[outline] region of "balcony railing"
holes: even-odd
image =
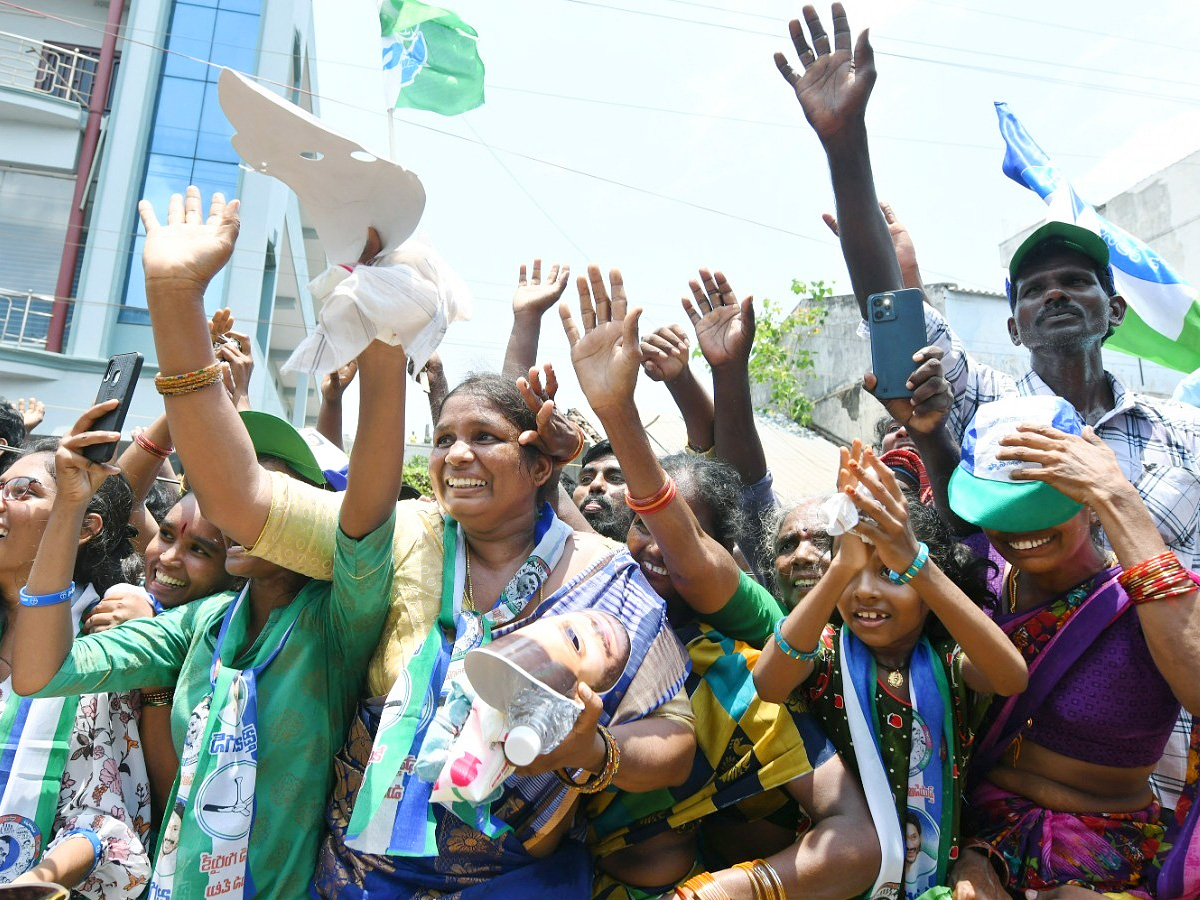
[[[45,349],[53,303],[53,297],[31,292],[20,293],[0,288],[0,345],[12,345],[29,348]]]
[[[72,101],[87,109],[95,81],[99,52],[90,48],[69,48],[6,32],[0,32],[0,87],[18,88]]]

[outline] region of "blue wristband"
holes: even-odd
[[[929,549],[927,543],[919,542],[918,551],[913,561],[905,572],[899,573],[889,569],[887,573],[888,578],[893,584],[901,585],[909,583],[921,570],[929,559]]]
[[[777,622],[774,629],[774,638],[780,650],[791,659],[799,661],[811,661],[817,659],[820,655],[820,641],[813,651],[803,651],[792,647],[782,634],[782,625],[786,618],[780,618]]]
[[[19,601],[20,605],[28,607],[51,606],[72,600],[76,587],[73,581],[62,591],[48,594],[36,595],[29,594],[23,585],[19,591]]]
[[[86,837],[92,845],[93,853],[93,863],[84,877],[85,879],[91,875],[99,865],[101,861],[103,850],[103,845],[99,837],[93,830],[84,828],[76,828],[60,834],[60,841],[73,836],[79,836]]]

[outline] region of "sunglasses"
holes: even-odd
[[[25,476],[19,476],[6,481],[0,481],[0,498],[6,501],[26,501],[37,496],[32,489],[34,485],[42,485],[42,482],[37,479]]]

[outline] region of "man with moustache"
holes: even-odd
[[[571,494],[573,501],[589,524],[598,533],[613,540],[624,543],[634,515],[625,503],[626,489],[620,466],[609,441],[605,439],[592,446],[583,457],[578,485]]]

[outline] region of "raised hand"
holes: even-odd
[[[215,347],[225,341],[227,333],[233,328],[235,320],[230,308],[226,307],[215,311],[210,319],[209,326],[210,336]]]
[[[542,259],[534,259],[531,277],[527,278],[527,270],[524,264],[520,267],[518,286],[513,298],[513,316],[532,315],[540,317],[560,299],[566,288],[570,271],[569,265],[555,263],[550,267],[545,283],[541,279]]]
[[[322,397],[325,403],[339,402],[346,389],[356,376],[358,369],[358,363],[355,359],[333,371],[322,377],[321,386]]]
[[[851,469],[857,476],[859,483],[867,489],[867,494],[860,490],[845,491],[860,513],[859,522],[852,531],[856,534],[870,540],[884,565],[897,572],[904,572],[911,564],[918,553],[918,543],[909,525],[908,504],[891,469],[879,462],[871,449],[863,450],[861,460],[849,462]]]
[[[120,439],[120,433],[112,431],[92,431],[96,421],[116,407],[120,401],[113,399],[93,406],[85,412],[61,441],[55,455],[55,483],[58,496],[73,503],[87,503],[106,478],[121,471],[113,464],[93,462],[81,454],[84,447],[113,442]]]
[[[238,410],[251,409],[248,395],[250,380],[254,365],[248,335],[231,331],[224,335],[224,341],[214,349],[218,360],[224,363],[227,375],[227,387],[235,406]]]
[[[700,350],[709,364],[714,370],[733,364],[745,366],[751,354],[755,330],[755,321],[752,297],[747,297],[739,303],[733,290],[722,272],[711,273],[708,269],[699,269],[700,279],[688,282],[696,302],[683,297],[682,304],[695,329]]]
[[[840,569],[844,568],[856,573],[868,564],[871,554],[871,548],[858,535],[851,531],[839,536],[837,540],[837,551],[831,561]],[[837,488],[838,492],[851,495],[855,492],[858,486],[863,454],[863,444],[856,438],[850,448],[840,447],[840,455]]]
[[[143,264],[147,282],[155,281],[165,289],[178,288],[199,297],[212,279],[230,259],[240,226],[238,199],[227,203],[222,193],[212,195],[207,222],[202,216],[200,191],[194,186],[189,186],[185,197],[175,193],[169,201],[167,225],[160,224],[151,203],[143,199],[137,207],[147,235],[143,253]],[[147,291],[151,303],[157,292]]]
[[[847,129],[862,126],[867,104],[876,76],[872,51],[867,30],[860,33],[852,54],[848,20],[841,3],[833,3],[832,11],[834,33],[833,48],[814,7],[806,5],[802,12],[812,40],[811,48],[805,38],[804,29],[797,19],[789,22],[789,33],[803,69],[803,74],[795,72],[783,53],[776,53],[774,57],[777,68],[793,88],[808,121],[823,142],[836,138]]]
[[[19,399],[16,404],[16,409],[22,415],[24,429],[27,434],[31,433],[45,418],[45,403],[33,397],[27,399],[23,398]]]
[[[577,279],[583,332],[582,337],[565,302],[559,305],[560,313],[571,350],[571,358],[580,384],[593,410],[600,416],[606,411],[631,404],[642,357],[637,327],[642,309],[627,310],[627,302],[620,271],[614,268],[610,272],[611,300],[606,290],[599,266],[589,265],[587,279],[581,276]]]
[[[905,384],[913,392],[911,397],[880,400],[891,416],[904,425],[909,431],[924,434],[932,434],[942,427],[953,403],[953,392],[949,382],[944,376],[941,360],[945,352],[941,348],[932,345],[921,349],[912,357],[918,366]],[[873,393],[877,383],[874,373],[867,373],[863,380],[863,386],[869,392]]]
[[[652,380],[669,383],[674,381],[687,370],[690,356],[690,341],[680,325],[667,325],[642,338],[640,347],[643,357],[643,369]]]
[[[559,386],[552,364],[546,363],[544,367],[545,381],[536,367],[530,369],[527,377],[518,378],[516,384],[529,409],[536,417],[537,429],[522,432],[517,439],[521,445],[534,444],[553,459],[565,463],[573,459],[582,448],[582,431],[560,411],[554,401]]]
[[[879,201],[879,208],[884,217],[906,288],[923,288],[914,244],[906,226],[898,220],[893,210],[887,202]],[[834,235],[840,237],[840,229],[836,218],[831,213],[824,213],[821,218]]]

